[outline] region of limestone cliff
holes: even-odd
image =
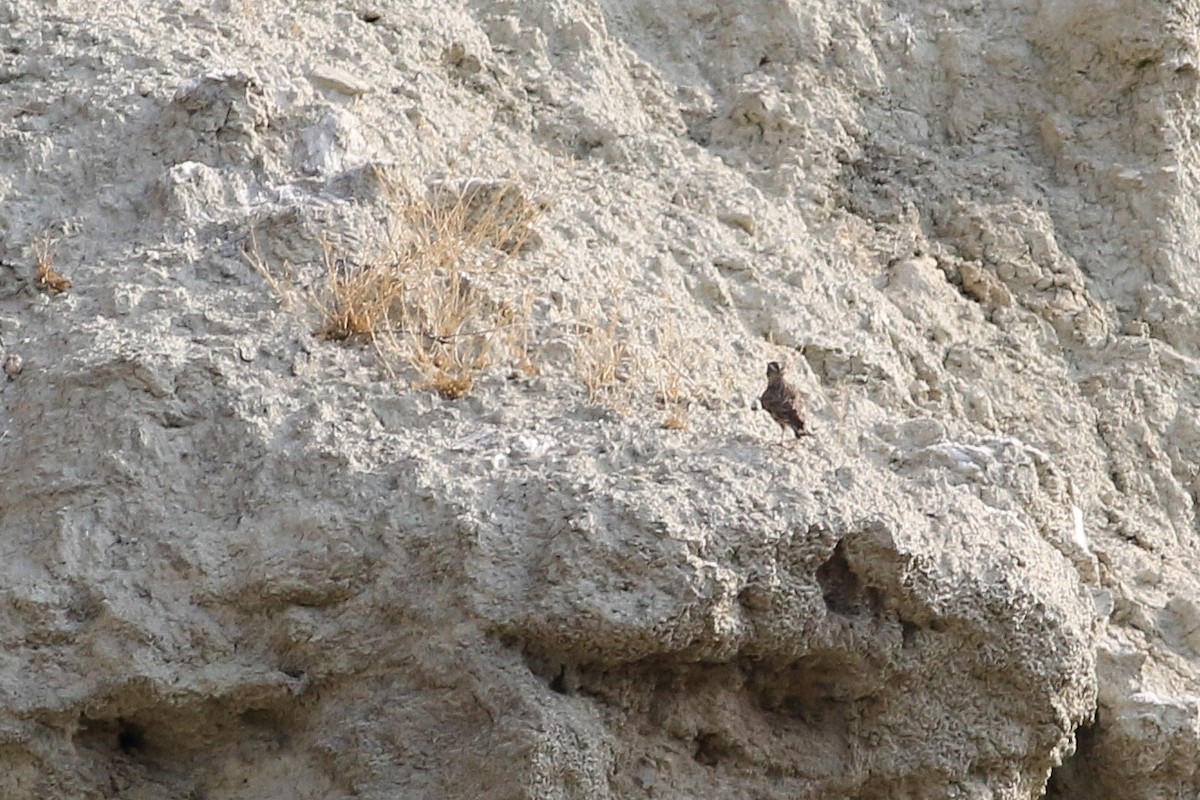
[[[1196,109],[1200,22],[1186,3],[1079,0],[695,3],[688,0],[474,0],[465,3],[274,0],[0,0],[0,385],[0,796],[7,798],[1040,798],[1174,798],[1200,795],[1200,559],[1195,502],[1200,483],[1200,222]],[[807,397],[813,436],[786,448],[755,400],[774,359]],[[394,295],[343,292],[400,264]],[[363,335],[353,303],[375,303],[389,322]],[[450,306],[478,315],[448,332],[435,317]],[[500,235],[485,226],[517,207],[530,213]],[[464,213],[453,228],[435,223],[446,203]],[[455,266],[419,259],[454,246]]]

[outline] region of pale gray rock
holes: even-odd
[[[1200,412],[1195,121],[1197,22],[1187,8],[1164,2],[694,4],[689,0],[335,4],[0,0],[0,351],[23,359],[0,383],[0,790],[4,798],[902,798],[1183,798],[1200,793],[1200,567],[1196,553]],[[254,260],[307,287],[387,251],[403,180],[437,208],[537,205],[544,213],[499,274],[469,273],[494,308],[528,308],[529,364],[482,368],[468,396],[448,401],[404,367],[386,370],[368,343],[318,339],[312,304],[280,301]],[[806,395],[815,436],[785,451],[766,415],[748,409],[768,360],[784,361]],[[621,351],[614,385],[589,396],[578,373],[581,341]],[[73,289],[53,297],[37,290],[35,264],[48,249]]]

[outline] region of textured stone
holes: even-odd
[[[85,3],[0,0],[0,353],[20,356],[0,396],[0,797],[246,798],[1173,798],[1198,794],[1200,595],[1195,540],[1200,454],[1195,176],[1196,20],[1167,2],[699,4],[682,0],[334,4],[109,0],[101,14]],[[507,314],[528,307],[528,365],[484,367],[455,402],[381,365],[369,343],[320,340],[310,304],[280,302],[254,255],[308,287],[376,258],[403,256],[396,188],[408,180],[439,210],[537,207],[544,212],[493,274],[478,268],[464,285]],[[806,397],[814,438],[779,449],[769,417],[750,408],[768,360],[783,361]],[[608,395],[584,389],[577,347],[603,339],[619,357]],[[48,241],[71,292],[34,292],[35,261]],[[520,295],[486,294],[496,275],[511,278]]]

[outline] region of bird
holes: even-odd
[[[805,436],[813,435],[807,426],[804,401],[799,391],[784,379],[784,370],[779,362],[772,361],[767,364],[767,387],[760,398],[760,406],[770,414],[781,430],[780,446],[782,446],[787,428],[792,428],[796,439]]]
[[[14,380],[21,374],[23,368],[23,360],[21,356],[10,353],[3,361],[2,367],[10,382]]]

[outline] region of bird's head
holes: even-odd
[[[783,368],[779,362],[772,361],[767,364],[767,376],[768,380],[782,378],[783,374]]]

